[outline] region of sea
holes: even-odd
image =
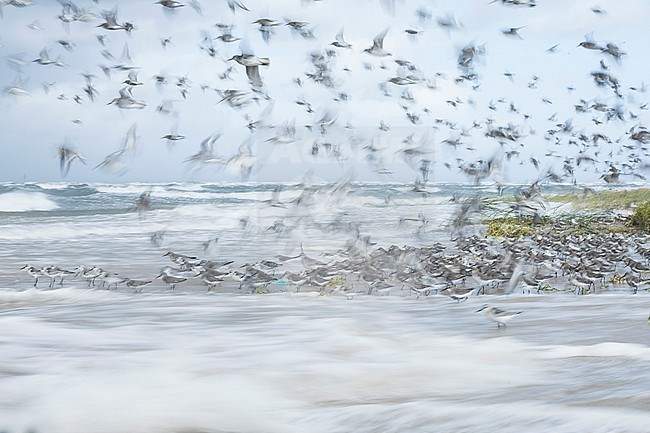
[[[480,223],[456,231],[452,222],[463,204],[479,196],[488,206],[500,193],[513,194],[527,186],[510,184],[503,192],[491,185],[433,184],[415,192],[412,184],[359,182],[303,183],[168,183],[164,184],[0,183],[0,433],[166,433],[269,432],[287,433],[536,432],[650,432],[650,294],[621,291],[579,296],[572,291],[538,294],[480,295],[459,303],[444,295],[416,296],[407,290],[386,295],[330,293],[275,283],[271,290],[251,292],[233,287],[208,291],[201,281],[179,283],[173,291],[157,277],[164,266],[173,265],[165,254],[169,251],[211,261],[231,261],[234,268],[301,254],[322,262],[343,249],[351,237],[367,239],[368,248],[442,245],[452,249],[459,236],[483,235]],[[97,267],[130,279],[153,281],[138,291],[122,285],[108,289],[71,276],[50,286],[47,277],[38,281],[21,269],[25,266]],[[521,313],[501,329],[476,310],[486,303]],[[571,185],[545,185],[548,194],[579,189]],[[301,267],[289,260],[286,266]]]

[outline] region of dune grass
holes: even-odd
[[[581,192],[574,192],[556,195],[549,197],[550,201],[562,203],[571,203],[574,209],[620,210],[629,210],[645,202],[650,202],[650,188],[637,188],[633,189],[620,189],[600,191],[594,192],[586,190]]]
[[[616,189],[595,192],[586,190],[581,192],[566,193],[548,197],[550,202],[571,204],[571,211],[565,212],[560,212],[534,219],[525,215],[515,215],[511,212],[492,212],[492,216],[484,221],[487,236],[514,238],[539,234],[550,228],[559,229],[571,234],[587,234],[620,233],[640,231],[650,232],[650,188],[638,188],[634,189]]]
[[[630,224],[638,229],[646,232],[650,232],[650,201],[646,201],[638,205],[635,209],[633,213],[629,218]]]
[[[560,230],[566,233],[575,235],[617,233],[650,232],[650,188],[621,189],[599,191],[587,190],[548,196],[548,202],[558,204],[564,203],[572,205],[568,207],[563,206],[557,207],[545,216],[534,218],[530,216],[516,213],[508,204],[515,202],[516,198],[503,196],[485,201],[482,213],[487,236],[514,238],[542,234],[548,230]]]
[[[540,234],[549,229],[560,230],[568,234],[577,235],[633,232],[640,227],[630,225],[629,218],[619,216],[611,212],[592,212],[576,211],[550,216],[545,216],[535,220],[529,216],[511,216],[492,218],[484,221],[487,236],[498,237],[517,238],[523,236],[529,236]]]

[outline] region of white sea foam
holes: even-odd
[[[223,431],[309,433],[459,431],[498,432],[646,432],[648,415],[643,406],[644,386],[615,388],[614,403],[599,408],[599,392],[607,396],[598,381],[601,376],[630,381],[633,376],[643,381],[643,370],[625,373],[618,365],[589,365],[590,358],[575,360],[574,355],[633,356],[640,362],[648,348],[637,344],[561,345],[541,346],[526,341],[540,332],[535,327],[523,340],[507,335],[518,327],[476,335],[483,318],[473,314],[475,307],[441,301],[425,303],[393,298],[361,298],[351,301],[343,297],[285,294],[262,296],[190,295],[111,293],[95,303],[94,294],[81,290],[81,306],[70,289],[39,292],[31,289],[14,295],[32,303],[41,295],[60,297],[56,305],[33,303],[19,311],[6,309],[0,316],[0,388],[0,428],[13,433],[30,429],[60,433]],[[580,391],[585,379],[576,377],[574,361],[585,372],[596,368],[587,391]],[[0,290],[0,305],[13,301]],[[567,397],[566,389],[574,389],[575,394]],[[586,407],[587,398],[597,403]]]
[[[40,211],[50,211],[59,207],[56,202],[47,197],[46,194],[39,192],[30,192],[15,191],[1,194],[0,195],[0,212],[17,212]]]
[[[540,382],[538,367],[525,346],[506,338],[484,342],[460,337],[432,336],[425,339],[413,332],[387,331],[366,320],[363,305],[354,306],[344,299],[303,298],[305,307],[317,316],[282,314],[282,310],[298,299],[286,296],[250,299],[222,299],[190,305],[181,298],[170,304],[165,317],[148,307],[155,297],[139,298],[133,296],[122,301],[86,307],[92,311],[49,311],[37,317],[0,317],[0,341],[4,342],[3,368],[18,373],[10,380],[4,380],[0,404],[0,428],[21,431],[30,427],[49,432],[146,432],[197,429],[250,432],[261,431],[284,432],[328,431],[308,423],[303,413],[322,413],[320,408],[349,406],[361,403],[398,402],[466,395]],[[349,306],[362,316],[345,318],[323,312],[338,305]],[[84,315],[74,327],[59,320],[71,314]],[[523,372],[513,377],[510,362],[516,362]],[[404,317],[388,315],[404,326]],[[211,318],[228,317],[235,312],[233,318],[214,322]],[[476,359],[483,359],[482,369],[475,368]],[[98,321],[88,327],[87,320]]]
[[[119,194],[138,195],[145,191],[149,191],[153,188],[152,185],[144,184],[131,183],[129,184],[95,184],[93,185],[99,193]]]
[[[101,291],[92,289],[82,289],[70,287],[62,287],[48,290],[33,288],[22,290],[0,289],[0,311],[9,309],[39,305],[63,303],[96,302],[101,302],[108,299],[112,299],[115,295],[108,291]]]
[[[650,361],[650,347],[629,343],[606,342],[588,346],[556,346],[548,347],[544,352],[542,356],[549,358],[565,358],[582,357],[605,358],[615,357],[632,358],[646,361]]]
[[[64,190],[70,188],[70,184],[69,183],[61,182],[45,182],[41,183],[36,183],[37,186],[43,189],[48,190]]]

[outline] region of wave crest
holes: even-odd
[[[18,212],[41,211],[49,211],[59,208],[58,204],[47,197],[46,194],[39,192],[24,192],[17,191],[0,194],[0,212]]]

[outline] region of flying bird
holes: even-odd
[[[267,58],[261,58],[254,55],[246,54],[239,54],[241,55],[236,55],[229,59],[229,61],[234,60],[241,65],[246,66],[246,73],[252,86],[256,88],[262,87],[263,84],[259,72],[259,66],[266,66],[270,65],[270,60]]]
[[[519,35],[518,31],[524,28],[526,26],[521,26],[523,27],[510,27],[512,28],[502,30],[502,33],[507,36],[519,39],[524,39]]]
[[[118,108],[123,109],[143,109],[148,105],[143,101],[139,100],[135,100],[132,94],[132,87],[128,86],[123,88],[119,90],[120,98],[115,98],[110,102],[107,105],[115,104]]]
[[[373,39],[373,46],[364,50],[367,53],[379,57],[384,57],[392,55],[385,50],[384,51],[383,45],[384,39],[388,31],[388,27]]]
[[[86,164],[85,158],[78,153],[74,148],[66,144],[62,144],[58,149],[58,153],[60,164],[60,170],[62,177],[66,177],[70,169],[71,163],[76,159],[77,159],[84,164]]]
[[[353,46],[352,45],[345,41],[343,36],[343,32],[344,30],[342,27],[338,33],[337,33],[335,37],[335,41],[329,44],[338,48],[350,48]]]

